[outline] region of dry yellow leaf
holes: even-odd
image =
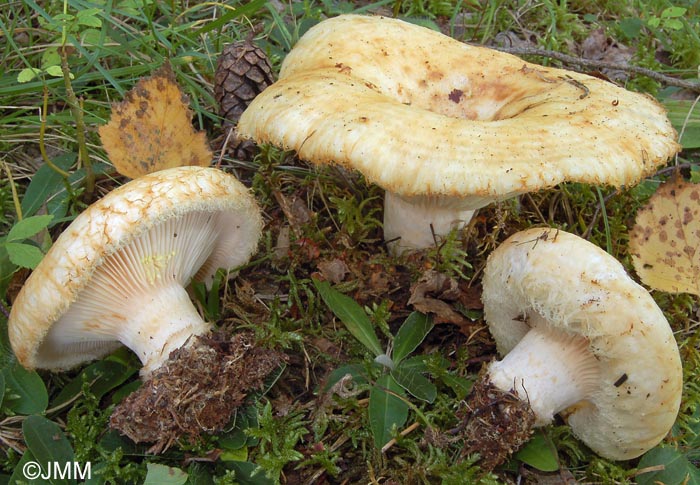
[[[122,102],[113,105],[110,122],[99,128],[100,138],[109,158],[119,173],[132,178],[167,168],[187,165],[208,166],[213,158],[205,134],[194,130],[186,97],[179,88],[170,65],[166,63],[151,76],[140,80],[134,88],[128,92]]]
[[[638,212],[635,225],[630,234],[630,250],[634,267],[643,282],[653,288],[672,293],[688,292],[700,296],[700,185],[686,182],[678,177],[660,186],[656,193],[651,197],[647,205]]]

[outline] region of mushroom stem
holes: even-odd
[[[600,379],[599,362],[590,351],[588,339],[549,328],[545,323],[532,328],[504,358],[489,365],[488,374],[491,384],[505,392],[512,392],[529,404],[536,417],[535,426],[548,425],[556,414],[585,399],[594,392]]]
[[[436,244],[435,236],[445,236],[454,228],[461,229],[472,217],[474,210],[465,210],[457,208],[440,206],[428,200],[422,203],[413,203],[387,191],[385,195],[384,208],[384,235],[385,241],[391,242],[390,247],[392,252],[397,253],[404,250],[428,248]]]
[[[142,377],[146,377],[165,362],[172,351],[192,342],[192,337],[206,333],[210,330],[211,325],[203,320],[192,303],[186,290],[174,280],[171,284],[159,286],[149,293],[140,297],[140,301],[131,302],[138,310],[131,319],[130,325],[123,326],[117,338],[137,355],[143,364],[140,372]]]
[[[533,428],[551,423],[554,415],[578,403],[584,402],[596,392],[600,371],[597,359],[588,349],[588,339],[551,328],[543,318],[536,326],[532,327],[511,351],[500,361],[493,362],[475,383],[461,411],[464,442],[463,454],[480,453],[482,470],[492,470],[530,439]]]

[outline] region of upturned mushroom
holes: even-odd
[[[180,167],[156,172],[133,180],[111,192],[82,212],[58,238],[23,286],[12,307],[8,327],[11,345],[20,363],[27,368],[66,369],[107,354],[122,344],[134,351],[143,364],[141,375],[146,376],[162,364],[173,350],[182,346],[194,336],[206,333],[212,327],[198,313],[185,288],[194,280],[210,285],[217,270],[234,268],[246,262],[256,249],[262,226],[260,211],[251,194],[235,177],[213,168]]]
[[[503,460],[530,436],[530,427],[550,424],[557,413],[567,422],[576,436],[599,455],[612,460],[628,460],[639,456],[660,442],[670,430],[677,416],[682,393],[682,371],[678,348],[669,324],[649,293],[631,279],[617,260],[593,244],[575,235],[555,229],[536,228],[513,234],[489,256],[483,278],[484,317],[503,359],[489,364],[466,403],[464,421],[467,453],[479,452],[490,469]],[[502,426],[499,430],[489,428],[489,424]]]
[[[584,74],[528,63],[516,57],[487,48],[468,45],[434,31],[395,19],[356,15],[342,15],[319,23],[304,34],[282,63],[279,80],[256,97],[241,117],[236,131],[239,137],[296,151],[300,158],[318,164],[335,163],[361,172],[368,181],[385,188],[384,237],[388,241],[400,238],[398,249],[422,248],[434,245],[434,238],[462,225],[471,218],[473,211],[494,201],[572,181],[620,187],[635,184],[678,151],[677,137],[661,105],[652,98]]]

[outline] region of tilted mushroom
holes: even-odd
[[[386,189],[384,224],[385,240],[399,238],[403,248],[431,247],[434,233],[441,236],[470,219],[474,210],[492,202],[569,181],[616,186],[633,185],[679,151],[675,133],[662,106],[651,97],[633,92],[585,74],[528,63],[516,57],[490,49],[464,44],[437,32],[396,19],[355,15],[343,15],[321,22],[306,32],[283,61],[279,80],[256,97],[241,117],[236,131],[239,137],[295,150],[301,159],[320,164],[335,163],[360,171],[368,180]]]
[[[185,288],[193,279],[210,284],[218,268],[234,268],[246,262],[256,249],[263,222],[258,207],[250,192],[234,177],[214,168],[180,167],[156,172],[133,180],[111,192],[82,212],[58,238],[24,285],[13,304],[8,324],[11,345],[20,363],[28,368],[65,369],[105,355],[122,344],[133,350],[143,363],[142,375],[146,376],[162,364],[173,350],[180,347],[193,336],[207,332],[212,327],[197,312]]]
[[[533,412],[534,427],[549,424],[557,413],[565,419],[576,436],[602,457],[623,461],[639,456],[660,442],[670,430],[677,416],[682,392],[682,371],[678,348],[669,324],[649,293],[630,278],[617,260],[593,244],[573,234],[550,228],[534,228],[512,235],[489,256],[483,278],[484,317],[503,358],[488,365],[475,392],[489,395],[471,396],[467,401],[467,445],[470,452],[478,451],[496,464],[522,443],[508,443],[509,429],[490,433],[479,424],[492,410],[507,418],[519,405]],[[487,410],[479,402],[499,402]],[[528,431],[520,435],[521,440],[530,436]]]

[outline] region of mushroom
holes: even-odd
[[[599,455],[612,460],[625,460],[637,457],[659,443],[670,430],[678,413],[682,389],[682,370],[678,348],[669,324],[649,293],[631,279],[617,260],[593,244],[573,234],[550,228],[535,228],[513,234],[489,256],[483,276],[484,317],[503,358],[488,365],[479,384],[474,386],[476,393],[487,393],[488,397],[471,395],[466,406],[470,414],[466,415],[468,452],[489,450],[490,466],[496,464],[522,443],[508,443],[509,430],[488,431],[481,428],[482,418],[493,410],[495,421],[523,405],[533,413],[533,426],[549,425],[557,413],[564,418],[576,436]],[[500,403],[487,410],[483,402]]]
[[[237,137],[296,151],[300,158],[318,164],[335,163],[360,171],[367,180],[386,189],[384,222],[385,240],[400,238],[398,249],[423,248],[434,244],[433,234],[442,235],[468,221],[473,211],[494,201],[572,181],[615,186],[633,185],[679,151],[676,136],[663,107],[650,97],[584,74],[529,63],[511,55],[482,47],[467,45],[435,31],[395,19],[356,15],[343,15],[323,21],[307,31],[283,61],[278,81],[257,96],[239,119]]]
[[[235,177],[215,168],[180,167],[159,171],[133,180],[111,192],[82,212],[58,238],[23,286],[12,307],[8,327],[11,345],[20,363],[27,368],[65,369],[105,355],[122,344],[134,351],[143,364],[141,375],[146,376],[162,365],[173,350],[183,346],[192,336],[204,334],[212,328],[198,313],[185,289],[192,279],[210,285],[218,268],[234,268],[246,262],[255,250],[263,226],[258,206],[249,192]]]

